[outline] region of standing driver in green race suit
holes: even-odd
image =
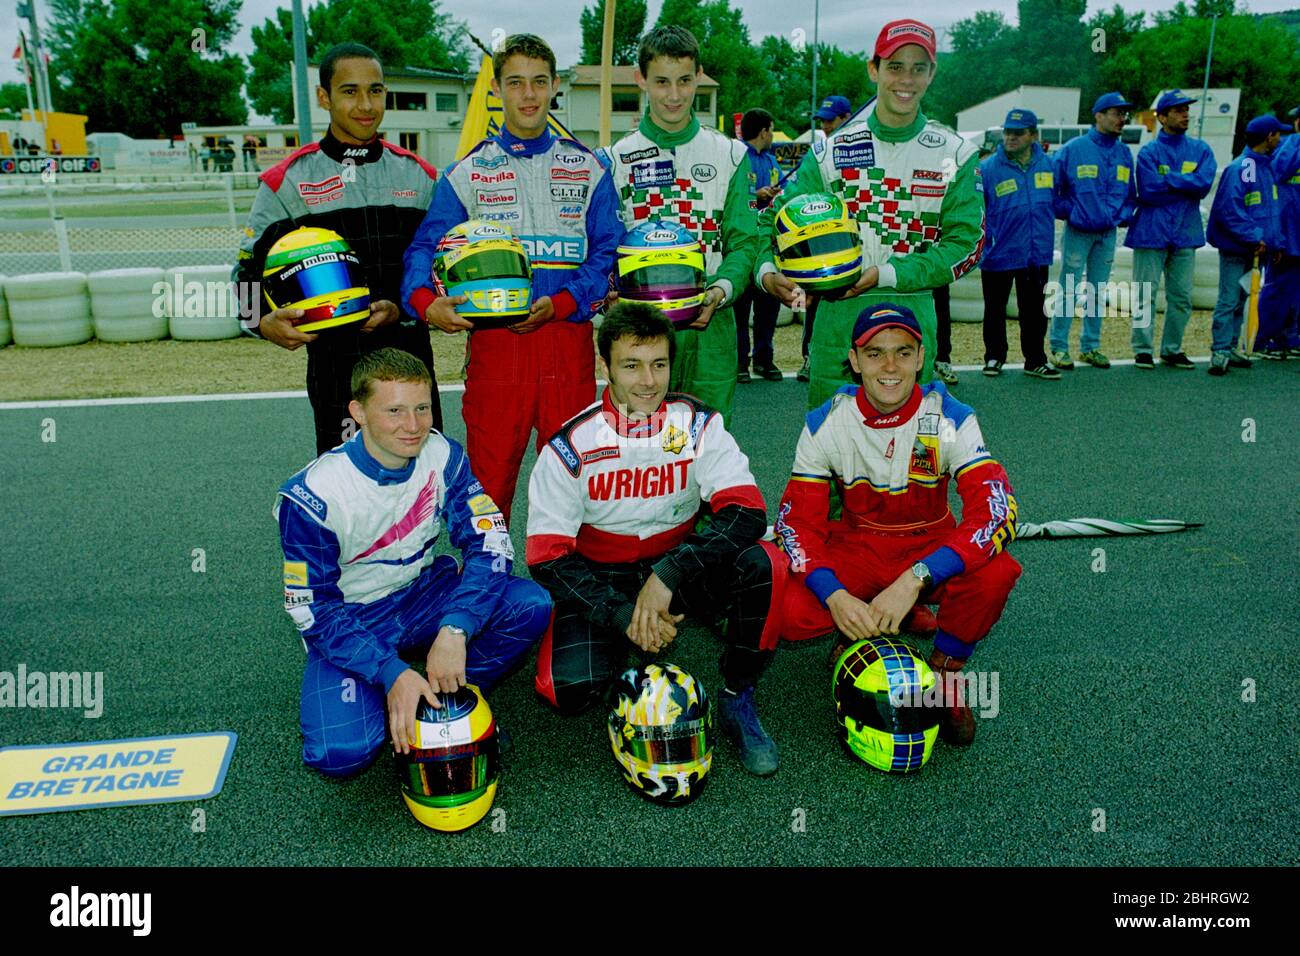
[[[637,78],[650,104],[637,129],[616,142],[605,152],[620,201],[620,216],[626,229],[655,218],[680,223],[704,244],[707,288],[704,306],[695,323],[679,332],[670,389],[692,395],[730,420],[738,370],[735,318],[731,306],[748,288],[758,252],[757,214],[750,201],[748,145],[701,124],[692,111],[700,74],[698,42],[690,32],[679,26],[660,26],[647,33],[639,45]]]
[[[921,99],[935,76],[935,32],[919,21],[904,18],[884,25],[867,69],[878,95],[807,153],[791,182],[759,219],[760,255],[756,276],[765,290],[793,306],[798,288],[774,266],[771,245],[775,213],[794,196],[826,192],[839,196],[859,223],[864,255],[862,279],[840,299],[822,301],[810,348],[809,409],[822,405],[847,380],[842,347],[863,307],[886,300],[905,305],[915,314],[923,330],[925,363],[920,382],[929,382],[937,349],[933,288],[947,285],[977,266],[982,251],[984,204],[978,169],[978,149],[951,129],[928,118],[920,111]]]

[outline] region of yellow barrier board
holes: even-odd
[[[0,815],[29,814],[117,806],[202,799],[214,796],[221,790],[237,738],[234,732],[220,732],[70,744],[17,746],[0,748]]]

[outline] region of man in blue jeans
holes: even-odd
[[[1267,248],[1279,246],[1279,204],[1276,199],[1272,159],[1280,138],[1277,128],[1281,126],[1272,116],[1261,116],[1247,124],[1246,148],[1223,172],[1213,201],[1208,228],[1208,242],[1219,250],[1219,290],[1212,325],[1212,355],[1209,374],[1223,376],[1231,368],[1250,368],[1252,363],[1237,346],[1241,333],[1247,294],[1241,286],[1241,278],[1251,272],[1256,257],[1264,258]]]
[[[1211,149],[1201,140],[1186,135],[1190,119],[1190,105],[1197,100],[1176,89],[1161,94],[1155,106],[1161,131],[1139,151],[1136,170],[1137,209],[1124,244],[1133,250],[1133,277],[1139,293],[1132,309],[1131,340],[1137,369],[1154,369],[1152,353],[1156,294],[1163,276],[1166,294],[1166,307],[1159,361],[1172,368],[1187,370],[1195,367],[1182,350],[1183,334],[1192,311],[1192,292],[1196,249],[1206,243],[1199,204],[1213,186],[1217,165]]]
[[[1133,105],[1117,91],[1101,95],[1093,106],[1095,128],[1068,142],[1056,154],[1054,214],[1067,222],[1062,240],[1061,294],[1055,297],[1057,302],[1050,335],[1052,365],[1067,370],[1075,368],[1069,353],[1069,338],[1077,299],[1082,296],[1084,307],[1080,345],[1082,361],[1099,368],[1110,368],[1109,359],[1100,351],[1102,290],[1109,280],[1113,261],[1117,227],[1131,224],[1135,206],[1135,187],[1131,152],[1120,136]]]

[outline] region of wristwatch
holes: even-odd
[[[925,563],[918,561],[911,566],[911,572],[915,578],[921,582],[923,592],[933,587],[934,581],[931,571]]]

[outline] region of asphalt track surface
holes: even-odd
[[[955,393],[978,410],[987,442],[1011,474],[1025,521],[1075,517],[1169,517],[1206,522],[1198,532],[1140,538],[1018,542],[1012,551],[1026,569],[1000,623],[972,663],[999,674],[999,714],[981,722],[972,748],[943,746],[919,775],[885,776],[846,756],[833,735],[825,640],[783,647],[758,689],[762,719],[781,747],[781,770],[766,780],[746,774],[729,742],[720,740],[708,788],[690,807],[663,809],[632,794],[615,769],[600,711],[562,720],[538,703],[528,670],[508,678],[492,702],[515,739],[497,799],[505,826],[443,836],[421,828],[401,805],[387,754],[357,780],[329,781],[302,767],[297,716],[303,649],[281,606],[279,552],[270,509],[276,485],[310,458],[311,426],[305,399],[0,411],[0,481],[5,490],[0,579],[1,669],[104,671],[106,704],[98,721],[67,710],[0,710],[0,742],[35,744],[230,730],[240,735],[223,792],[201,804],[173,803],[8,818],[2,825],[5,862],[44,865],[374,864],[1289,865],[1300,863],[1293,822],[1300,795],[1295,738],[1297,467],[1296,397],[1300,363],[1291,360],[1211,380],[1201,364],[1195,372],[1078,369],[1059,384],[965,373]],[[790,380],[742,386],[733,428],[772,509],[783,487],[804,407],[804,386]],[[697,626],[683,633],[668,656],[716,690],[718,643]],[[450,432],[460,439],[459,393],[443,393]],[[521,555],[526,513],[520,500],[513,535]],[[192,548],[206,549],[206,573],[192,572]],[[206,811],[206,832],[190,830],[195,805]],[[56,420],[56,442],[39,440],[45,418]],[[1243,442],[1243,419],[1254,420],[1255,441]],[[1242,701],[1246,679],[1255,681],[1255,702]]]

